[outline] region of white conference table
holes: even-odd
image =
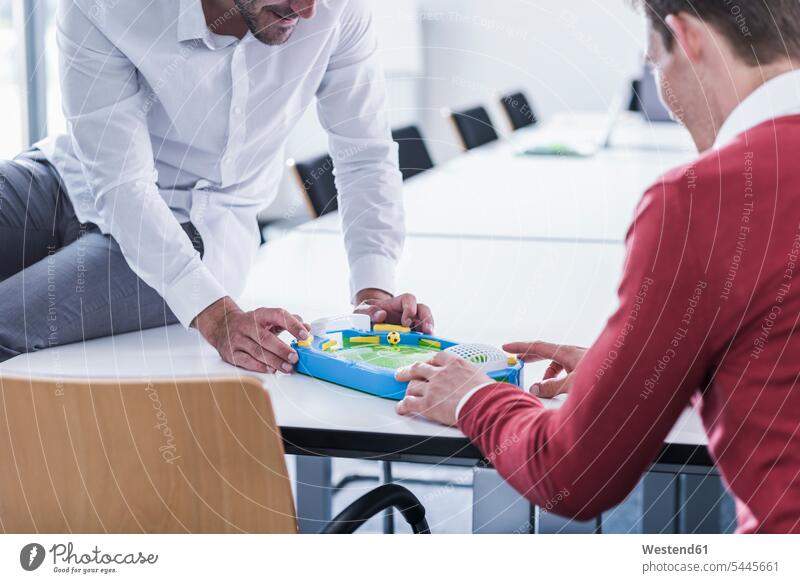
[[[621,246],[572,246],[547,242],[492,242],[444,240],[433,245],[422,239],[409,239],[398,276],[402,289],[412,290],[433,307],[440,334],[463,341],[476,341],[499,345],[509,340],[542,339],[586,345],[590,344],[615,306],[616,277],[625,255]],[[3,374],[81,379],[145,379],[255,375],[226,364],[196,332],[177,325],[92,340],[22,355],[0,365]],[[282,306],[302,314],[308,320],[349,310],[345,255],[341,245],[329,245],[330,238],[308,233],[294,233],[262,249],[241,303],[246,306]],[[258,375],[271,395],[278,423],[283,428],[384,433],[427,438],[443,437],[464,439],[456,429],[443,428],[426,420],[400,417],[394,413],[394,403],[297,374]],[[691,415],[670,434],[669,443],[704,445],[704,434]],[[545,364],[527,366],[528,380],[538,378]],[[292,273],[277,286],[272,284],[276,274]],[[553,399],[547,406],[557,407],[561,401]]]
[[[589,158],[546,156],[523,156],[518,153],[533,139],[581,139],[587,135],[598,135],[603,116],[585,114],[558,117],[542,126],[520,131],[505,139],[465,153],[407,181],[404,188],[406,207],[406,225],[409,236],[436,238],[473,238],[546,240],[617,243],[623,240],[641,196],[664,172],[692,159],[696,154],[686,130],[676,124],[665,123],[647,124],[638,116],[623,116],[616,129],[610,147]],[[339,215],[333,213],[302,226],[302,230],[323,233],[340,233]]]

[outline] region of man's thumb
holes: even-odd
[[[545,398],[551,398],[563,393],[566,393],[568,388],[567,383],[569,376],[559,378],[546,380],[536,383],[531,386],[531,394],[538,397]]]

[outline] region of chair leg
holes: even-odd
[[[395,530],[394,521],[394,507],[389,507],[384,511],[383,524],[383,534],[394,534]],[[381,480],[383,485],[391,484],[393,480],[391,463],[387,461],[381,462],[382,478]]]

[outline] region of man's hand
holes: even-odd
[[[537,396],[545,398],[551,398],[557,395],[568,392],[573,378],[573,372],[586,353],[587,349],[573,346],[560,345],[543,342],[513,342],[504,345],[503,349],[507,352],[516,354],[519,359],[526,363],[544,360],[551,360],[542,381],[531,386],[531,393]],[[567,375],[561,378],[557,377],[562,371],[566,371]]]
[[[395,377],[398,381],[409,382],[405,398],[397,404],[397,412],[402,415],[420,414],[440,423],[451,426],[456,425],[457,420],[455,416],[457,406],[463,396],[473,388],[493,380],[475,366],[460,357],[444,352],[439,352],[434,358],[425,363],[420,362],[397,370]]]
[[[308,337],[308,328],[301,318],[282,309],[262,308],[249,312],[242,311],[231,298],[225,297],[212,304],[197,316],[192,324],[219,353],[223,360],[236,366],[252,371],[271,374],[277,371],[291,372],[298,359],[296,352],[278,337],[281,332],[287,331],[300,341]]]
[[[414,295],[406,293],[395,297],[381,290],[373,289],[365,289],[357,294],[355,313],[368,314],[373,323],[386,323],[400,325],[428,334],[432,334],[434,325],[432,313],[429,307],[422,303],[418,303]]]

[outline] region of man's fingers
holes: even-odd
[[[537,341],[533,342],[514,342],[503,345],[503,349],[509,352],[517,354],[519,358],[525,362],[533,362],[541,360],[552,360],[564,366],[566,370],[571,372],[578,364],[585,353],[585,349],[573,346],[555,344],[546,342]]]
[[[354,311],[355,313],[368,315],[372,323],[382,323],[386,320],[388,315],[386,310],[376,305],[373,305],[363,301]]]
[[[264,359],[272,366],[285,372],[291,372],[294,364],[298,361],[297,353],[288,345],[275,335],[266,331],[261,333],[254,339],[264,353]],[[271,355],[274,358],[267,358]]]
[[[281,356],[253,342],[254,348],[248,351],[253,356],[266,365],[274,371],[279,370],[288,373],[293,371],[293,363],[290,356],[289,362]],[[284,343],[278,339],[278,342]]]
[[[445,366],[451,363],[462,360],[460,357],[448,352],[444,351],[439,351],[431,360],[427,361],[432,365],[440,367]]]
[[[423,398],[411,396],[407,396],[397,404],[396,409],[397,413],[401,415],[409,415],[417,413],[422,413],[424,408],[423,403]]]
[[[245,338],[240,340],[236,343],[239,350],[243,350],[258,361],[263,363],[274,371],[279,370],[285,372],[292,372],[297,358],[289,348],[291,354],[286,355],[283,347],[290,348],[279,338],[272,336],[268,342],[264,336],[263,341],[267,342],[268,346],[260,344],[251,338]],[[274,349],[281,350],[281,354],[275,353]]]
[[[556,379],[547,380],[534,384],[531,388],[531,393],[538,397],[545,398],[551,398],[563,393],[568,392],[570,377],[568,376]]]
[[[504,351],[517,355],[518,359],[526,363],[535,362],[547,358],[536,354],[532,350],[533,343],[529,342],[512,342],[503,345],[502,347]]]
[[[417,380],[427,380],[433,377],[439,369],[431,364],[421,362],[417,362],[409,366],[398,369],[395,374],[395,379],[401,382],[405,382]]]
[[[275,327],[288,331],[291,335],[300,340],[308,338],[308,331],[304,322],[299,318],[282,309],[276,308],[262,308],[255,311],[257,324],[261,327],[269,329]]]
[[[418,304],[415,296],[409,293],[405,293],[398,296],[381,299],[365,300],[354,309],[355,313],[365,314],[369,315],[373,323],[382,323],[387,322],[415,329],[429,334],[433,332],[433,318],[430,308],[422,304]]]
[[[558,377],[558,376],[563,370],[563,366],[555,361],[551,361],[543,376],[543,380],[546,380]]]
[[[541,342],[514,342],[503,345],[503,350],[512,353],[517,354],[519,358],[525,362],[533,362],[546,359],[553,359],[556,352],[557,345]]]
[[[399,298],[402,310],[400,323],[402,326],[411,327],[415,318],[417,317],[417,304],[416,297],[411,294],[402,294]]]
[[[415,381],[410,381],[407,387],[406,396],[419,397],[423,397],[426,395],[428,388],[425,381]]]
[[[282,321],[281,327],[289,332],[294,337],[299,340],[303,340],[309,337],[309,330],[303,319],[284,310],[281,310],[279,315]]]
[[[275,367],[275,364],[266,358],[267,354],[272,354],[265,351],[263,347],[250,337],[239,335],[231,342],[231,349],[235,352],[240,351],[250,356],[256,360],[266,365]]]
[[[417,306],[417,313],[415,321],[416,322],[414,327],[426,334],[432,334],[434,329],[434,322],[431,309],[426,304],[419,303]]]
[[[267,365],[261,362],[249,354],[240,350],[238,350],[233,352],[230,363],[237,367],[256,372],[266,373],[269,372]]]
[[[297,314],[293,314],[294,317],[301,322],[306,330],[306,331],[310,332],[311,328],[310,324],[306,323],[301,316]]]

